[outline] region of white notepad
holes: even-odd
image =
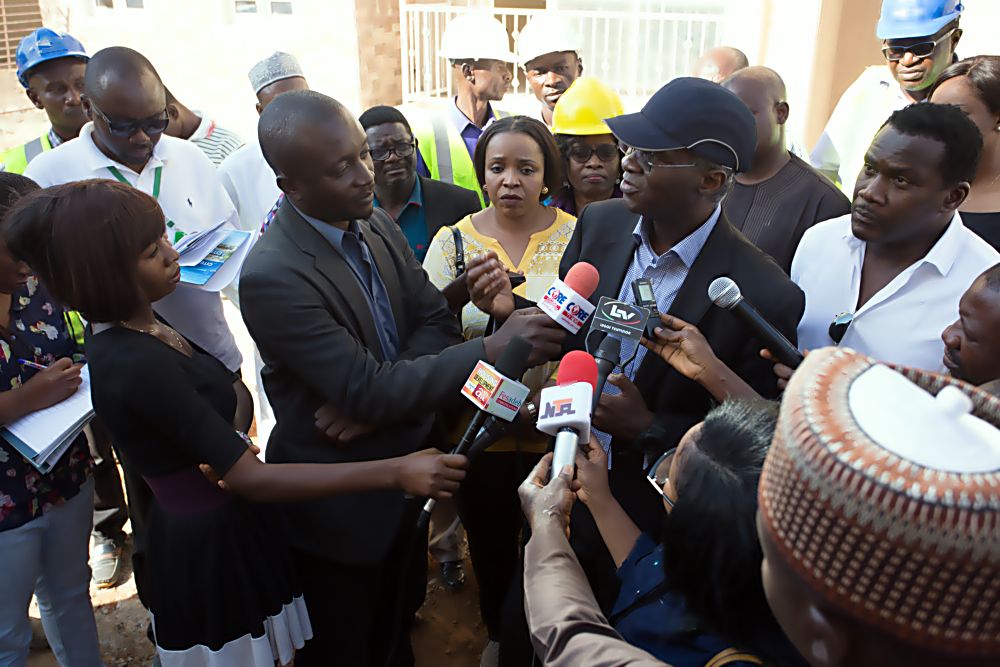
[[[3,427],[0,431],[0,435],[35,466],[42,473],[48,473],[93,417],[94,413],[91,397],[89,371],[89,366],[84,366],[81,371],[81,384],[77,391],[67,399],[48,408],[31,413]]]

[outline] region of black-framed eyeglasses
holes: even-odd
[[[884,43],[881,49],[886,60],[893,62],[899,61],[908,53],[919,59],[923,59],[931,56],[939,44],[950,37],[957,30],[953,28],[937,39],[935,40],[906,45],[891,45]]]
[[[111,121],[91,100],[90,108],[107,126],[111,134],[120,137],[131,137],[140,130],[149,136],[161,134],[165,131],[169,123],[169,117],[166,108],[157,115],[144,119],[133,121]]]
[[[835,316],[829,327],[828,332],[831,339],[837,344],[841,342],[853,320],[854,314],[849,312],[844,312]]]
[[[414,154],[415,148],[415,142],[411,142],[405,143],[398,143],[386,146],[382,146],[370,148],[370,154],[373,160],[378,161],[386,161],[392,153],[401,158],[408,157]]]
[[[620,154],[618,145],[605,143],[595,146],[579,143],[570,147],[567,154],[570,159],[578,163],[583,164],[587,163],[595,153],[601,162],[611,162],[618,158]]]
[[[659,457],[649,470],[647,475],[647,479],[652,486],[656,489],[666,503],[668,507],[672,509],[676,502],[668,496],[665,491],[665,486],[669,480],[670,463],[677,450],[676,446],[663,454]],[[662,468],[663,470],[662,474],[658,477],[657,472]]]
[[[626,156],[634,154],[638,162],[645,172],[649,173],[655,168],[683,168],[698,167],[703,165],[696,162],[680,164],[666,163],[658,163],[654,162],[655,157],[659,154],[682,150],[686,150],[684,147],[659,151],[649,151],[632,147],[620,141],[618,145],[620,151]]]

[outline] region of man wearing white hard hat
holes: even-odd
[[[579,54],[581,41],[577,33],[571,28],[566,19],[550,13],[536,15],[521,31],[517,42],[518,60],[525,72],[527,83],[541,104],[541,120],[551,127],[553,110],[562,95],[583,72],[583,64]]]
[[[513,77],[512,66],[516,59],[510,48],[510,42],[506,29],[499,21],[485,14],[470,13],[454,17],[447,26],[442,39],[441,56],[447,59],[455,78],[456,94],[446,111],[429,117],[414,119],[413,130],[427,173],[423,174],[433,179],[452,183],[476,191],[485,205],[483,193],[476,177],[472,157],[480,135],[489,123],[508,114],[493,109],[492,102],[500,101],[509,89]]]

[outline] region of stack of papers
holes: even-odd
[[[7,425],[0,430],[0,435],[37,468],[42,473],[48,473],[94,416],[90,389],[89,366],[84,366],[81,371],[82,382],[77,392],[67,399],[48,408],[31,413]]]
[[[252,234],[248,231],[236,231],[224,221],[211,228],[184,236],[175,243],[174,247],[180,255],[178,262],[181,267],[181,282],[206,291],[217,292],[228,286],[237,276],[252,245]]]

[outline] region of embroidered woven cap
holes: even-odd
[[[762,521],[783,559],[812,589],[846,614],[908,644],[944,652],[1000,657],[1000,429],[1000,399],[950,377],[912,369],[893,369],[846,348],[826,348],[812,352],[793,376],[784,395],[774,440],[761,476],[759,498]]]
[[[294,77],[304,77],[304,73],[295,55],[283,52],[276,52],[255,64],[247,74],[255,94],[265,87],[279,81]]]

